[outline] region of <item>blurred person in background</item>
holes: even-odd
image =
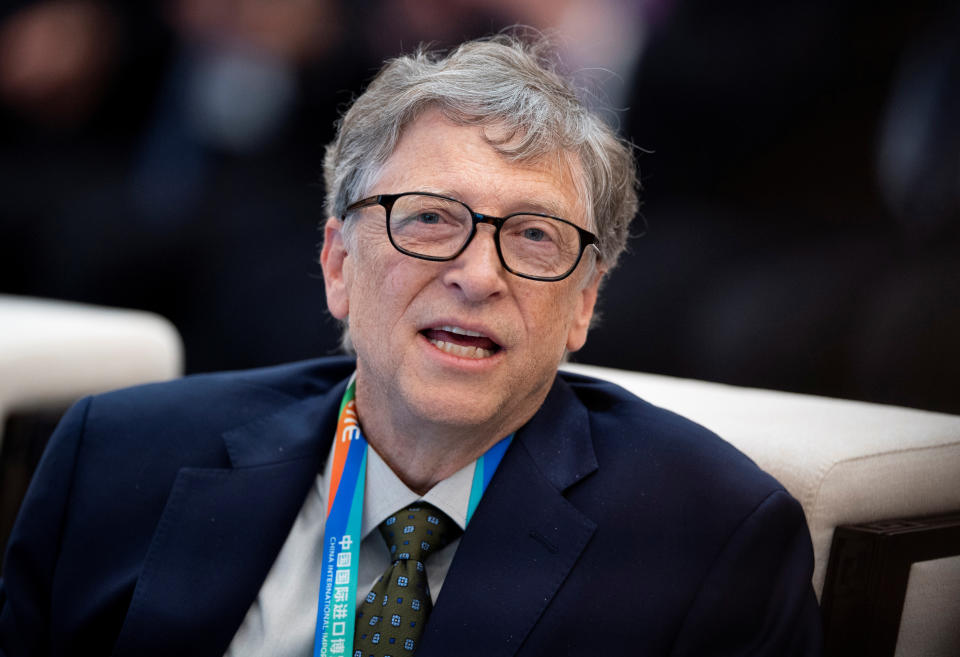
[[[334,110],[381,60],[423,40],[446,45],[521,21],[558,32],[567,68],[588,88],[586,100],[617,116],[623,133],[648,152],[640,160],[648,193],[644,213],[653,230],[633,247],[604,302],[624,314],[597,327],[600,336],[578,355],[584,361],[694,377],[958,411],[959,403],[947,383],[960,367],[957,262],[956,106],[958,19],[950,3],[931,0],[866,8],[854,2],[779,3],[775,6],[747,0],[719,7],[699,0],[512,2],[501,0],[310,2],[202,1],[137,4],[65,0],[14,4],[2,14],[0,200],[0,287],[5,291],[149,308],[171,317],[185,337],[188,371],[266,364],[335,349],[336,329],[317,302],[316,209],[321,193],[317,147],[331,135]],[[309,309],[295,318],[281,297]],[[276,338],[276,325],[290,328],[283,341]]]
[[[914,3],[802,2],[763,3],[750,0],[719,4],[698,0],[677,0],[649,39],[637,70],[627,132],[646,153],[641,158],[649,232],[632,245],[623,276],[611,284],[601,306],[617,312],[617,321],[602,323],[579,357],[586,362],[728,382],[960,412],[960,401],[953,382],[960,373],[960,192],[960,13],[955,3],[926,0]]]
[[[5,17],[1,39],[4,115],[0,219],[5,237],[2,247],[4,291],[150,309],[172,318],[184,337],[189,371],[270,363],[332,350],[337,344],[336,330],[322,309],[317,256],[320,152],[332,132],[339,91],[357,83],[366,74],[362,58],[343,56],[338,4],[311,1],[263,2],[232,0],[128,5],[67,0],[29,4]]]

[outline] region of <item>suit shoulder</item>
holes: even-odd
[[[306,398],[325,394],[350,375],[354,368],[354,359],[337,357],[310,360],[256,369],[190,375],[171,381],[139,385],[93,396],[87,420],[120,425],[136,422],[142,426],[154,423],[176,428],[178,423],[187,422],[193,427],[200,423],[212,429],[225,428],[241,424],[248,418],[257,417]]]
[[[726,491],[741,490],[751,497],[767,495],[783,487],[771,476],[762,470],[747,456],[709,429],[672,411],[654,405],[613,383],[577,374],[563,373],[563,378],[586,409],[590,418],[591,432],[598,458],[635,461],[644,468],[669,473],[671,477],[682,478],[689,482],[703,482],[704,489],[713,488]]]

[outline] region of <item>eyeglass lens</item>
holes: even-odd
[[[390,214],[389,229],[393,240],[398,247],[413,254],[438,258],[454,257],[470,238],[473,228],[473,220],[469,209],[460,202],[426,195],[410,194],[397,197]],[[509,268],[521,274],[540,277],[553,277],[565,274],[575,265],[580,254],[580,237],[576,227],[556,219],[536,215],[518,214],[507,218],[499,232],[500,247],[504,262]]]

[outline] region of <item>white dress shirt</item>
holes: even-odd
[[[274,655],[280,657],[310,657],[313,652],[323,554],[322,549],[325,524],[325,511],[333,458],[332,446],[323,473],[319,475],[310,490],[283,546],[225,655],[231,657]],[[421,499],[441,509],[464,530],[476,460],[437,484],[423,496],[411,491],[394,473],[371,446],[367,453],[366,473],[356,603],[358,607],[378,578],[391,563],[389,550],[376,527],[395,512]],[[432,600],[436,601],[459,543],[459,538],[430,557],[425,566]]]

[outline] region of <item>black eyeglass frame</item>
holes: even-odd
[[[522,278],[540,281],[558,281],[569,277],[576,269],[587,247],[593,246],[599,255],[599,240],[595,234],[567,220],[552,215],[535,212],[518,212],[502,217],[487,215],[473,211],[467,204],[457,199],[429,192],[405,192],[396,194],[381,194],[359,200],[347,206],[341,216],[341,221],[346,221],[347,215],[356,210],[375,205],[384,206],[386,226],[389,241],[396,250],[408,256],[424,260],[442,262],[454,260],[462,254],[473,240],[477,232],[477,225],[483,223],[494,226],[494,242],[499,259],[505,270]],[[390,226],[390,214],[396,200],[402,197],[411,195],[428,196],[453,202],[462,206],[470,213],[472,221],[471,231],[461,247],[451,256],[431,256],[415,253],[401,247],[394,239]],[[570,268],[564,273],[556,276],[544,277],[521,273],[510,267],[505,261],[500,242],[500,231],[505,222],[513,217],[522,215],[544,217],[564,223],[576,229],[578,233],[580,248],[576,259]]]

